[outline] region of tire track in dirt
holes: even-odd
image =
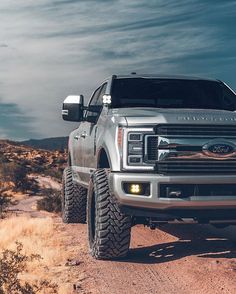
[[[167,225],[160,230],[152,231],[146,228],[139,226],[133,228],[130,255],[125,261],[98,261],[93,259],[88,255],[87,248],[85,258],[78,251],[78,258],[83,260],[83,269],[89,274],[88,279],[88,290],[92,285],[96,285],[96,293],[106,294],[127,293],[133,294],[140,293],[167,293],[171,294],[182,293],[201,293],[212,294],[225,293],[229,294],[236,293],[236,245],[228,238],[222,237],[220,232],[217,233],[208,226],[186,225],[179,226]],[[86,225],[78,225],[78,232],[83,231],[83,236],[86,236]],[[83,247],[87,245],[87,240],[81,240],[78,235],[78,240]]]

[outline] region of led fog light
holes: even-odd
[[[150,184],[148,183],[124,183],[123,186],[123,190],[128,194],[138,195],[149,196],[150,194]]]
[[[140,184],[131,184],[130,187],[130,192],[133,194],[139,194],[140,193],[142,188]]]

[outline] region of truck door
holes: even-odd
[[[83,156],[83,166],[85,167],[83,176],[83,180],[87,182],[89,181],[91,173],[96,169],[96,133],[99,121],[100,114],[102,110],[103,106],[103,95],[105,94],[107,83],[105,83],[99,88],[95,91],[90,101],[89,106],[93,106],[94,107],[93,111],[87,111],[85,120],[86,120],[83,130],[84,132],[84,138],[82,142]]]
[[[78,128],[72,132],[71,137],[73,138],[71,138],[73,146],[72,151],[73,149],[73,155],[72,153],[73,161],[73,167],[77,172],[79,175],[80,177],[81,175],[81,168],[83,165],[83,160],[82,143],[82,139],[81,135],[83,132],[85,123],[84,122],[80,122],[80,124]]]

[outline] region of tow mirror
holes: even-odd
[[[64,100],[63,104],[62,113],[62,118],[64,119],[62,120],[79,122],[83,120],[84,101],[84,99],[83,95],[75,96],[74,95],[70,95]]]

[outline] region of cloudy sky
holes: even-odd
[[[88,99],[93,89],[106,77],[114,73],[129,73],[134,70],[139,73],[190,74],[223,79],[236,90],[236,0],[148,0],[29,0],[1,0],[0,7],[0,138],[20,139],[65,136],[76,126],[67,122],[63,122],[60,115],[62,102],[68,94],[83,94]]]

